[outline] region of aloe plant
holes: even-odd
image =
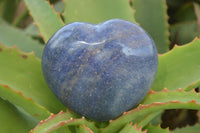
[[[113,133],[117,132],[124,133],[130,132],[137,133],[152,133],[156,132],[169,133],[190,132],[195,133],[199,132],[200,126],[198,120],[199,118],[197,113],[200,108],[200,95],[198,92],[200,85],[200,41],[199,37],[200,29],[200,7],[199,2],[176,0],[178,1],[168,0],[97,0],[62,0],[53,0],[49,1],[43,0],[0,0],[0,12],[1,16],[0,21],[0,133],[24,133],[22,132],[40,133],[52,132],[73,133],[77,132],[84,133]],[[136,23],[143,27],[152,37],[156,44],[159,55],[159,64],[156,78],[149,92],[139,105],[131,110],[123,113],[119,118],[105,122],[97,122],[76,114],[60,103],[47,86],[43,77],[41,67],[41,58],[44,45],[57,30],[66,24],[77,21],[83,21],[93,23],[98,23],[113,18],[125,19]],[[186,109],[173,118],[171,113],[166,115],[178,123],[185,122],[183,128],[173,128],[165,124],[163,112],[166,110],[179,110]],[[185,119],[188,117],[187,110],[195,110],[196,121],[191,124]],[[30,18],[34,19],[23,25]],[[15,12],[19,12],[17,16]],[[20,10],[22,5],[23,10]],[[178,124],[177,127],[182,127]]]

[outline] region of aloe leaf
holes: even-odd
[[[24,0],[31,14],[39,29],[44,38],[45,42],[47,42],[50,37],[59,29],[63,26],[64,26],[64,24],[57,13],[54,10],[46,0]]]
[[[17,108],[7,101],[0,98],[0,132],[3,133],[27,133],[33,127],[38,123],[37,119],[35,119],[32,117],[26,115],[20,112]]]
[[[10,23],[12,23],[15,13],[17,5],[19,2],[18,0],[4,0],[2,4],[1,11],[2,9],[1,17],[5,20]]]
[[[197,124],[193,126],[181,127],[183,128],[177,128],[170,133],[199,133],[200,129],[200,125],[198,124]]]
[[[159,53],[164,53],[168,51],[169,49],[169,42],[168,35],[169,37],[168,28],[168,23],[167,8],[166,1],[164,0],[131,0],[132,2],[133,8],[136,10],[134,15],[136,22],[140,24],[151,36],[155,42],[158,52]]]
[[[179,7],[181,8],[179,9],[178,10],[175,14],[174,12],[174,16],[173,16],[175,20],[176,24],[177,22],[190,21],[196,20],[196,16],[195,15],[193,2],[188,2],[183,5]]]
[[[38,26],[36,26],[32,23],[28,25],[24,30],[25,34],[26,34],[33,37],[39,37],[40,33],[37,27]]]
[[[92,122],[87,121],[84,117],[75,119],[72,117],[75,117],[68,112],[70,111],[65,112],[61,111],[61,112],[55,115],[52,114],[49,118],[45,120],[40,122],[32,131],[31,129],[31,133],[38,133],[51,132],[56,131],[56,130],[65,126],[69,126],[76,125],[74,126],[80,125],[84,125],[91,129],[92,131],[97,132],[98,132],[98,130],[94,123]]]
[[[163,111],[156,111],[158,112],[154,112],[150,113],[147,115],[137,123],[137,126],[142,127],[144,127],[145,126],[155,118],[161,115]]]
[[[190,85],[200,80],[200,64],[199,60],[200,56],[200,41],[199,39],[195,39],[190,43],[186,45],[182,46],[175,46],[172,50],[165,54],[159,56],[159,63],[157,75],[152,87],[153,90],[162,90],[163,88],[167,88],[170,90],[175,90],[179,88],[183,88],[184,89],[188,87]]]
[[[183,22],[177,23],[173,25],[170,26],[170,39],[172,43],[173,44],[177,44],[181,45],[191,42],[195,37],[199,35],[198,28],[196,21],[186,21],[188,22]]]
[[[55,3],[54,6],[55,11],[60,13],[64,12],[64,8],[65,8],[63,1],[59,1]]]
[[[79,21],[94,23],[99,23],[106,20],[114,18],[119,18],[127,20],[132,21],[134,22],[133,15],[133,11],[130,6],[129,4],[129,0],[86,0],[82,1],[78,0],[64,0],[65,8],[64,14],[65,22],[68,23]]]
[[[190,101],[194,99],[196,99],[197,102],[200,103],[199,96],[200,98],[200,94],[197,93],[193,90],[189,92],[186,92],[181,89],[174,91],[170,91],[166,89],[161,90],[163,91],[155,92],[151,90],[143,100],[140,104],[145,105],[154,103],[159,102],[163,103],[166,102],[177,100],[182,102],[186,102]],[[138,121],[138,126],[144,126],[148,124],[151,120],[162,113],[162,110],[157,112],[152,112],[147,115],[139,122]]]
[[[151,90],[146,96],[140,104],[144,105],[151,104],[157,102],[167,102],[177,100],[183,102],[187,102],[195,99],[196,101],[196,102],[200,103],[200,94],[195,92],[194,90],[190,91],[187,92],[182,89],[179,89],[175,91],[171,91],[166,89],[161,90],[163,91],[156,92]]]
[[[188,91],[194,89],[200,86],[200,80],[190,85],[186,88],[183,90]]]
[[[44,46],[42,46],[39,42],[34,40],[29,36],[26,35],[23,31],[12,26],[8,24],[1,19],[0,20],[0,43],[5,44],[7,46],[12,46],[16,45],[19,49],[25,52],[30,52],[34,51],[37,57],[38,56],[40,59],[42,55],[42,53]]]
[[[146,127],[144,128],[147,129],[147,133],[170,133],[169,129],[168,128],[164,129],[161,128],[160,125],[156,126],[154,126],[150,124],[151,125],[149,125]]]
[[[194,11],[197,19],[198,31],[200,34],[200,7],[199,3],[195,3],[194,1],[193,5],[194,7]]]
[[[155,103],[148,105],[141,105],[134,109],[130,111],[125,113],[120,117],[110,122],[110,125],[103,129],[101,129],[102,133],[106,133],[115,132],[119,131],[126,123],[133,121],[133,123],[139,121],[139,119],[140,119],[152,112],[155,112],[160,110],[173,109],[189,109],[200,110],[200,104],[196,103],[196,102],[194,99],[193,101],[187,102],[173,101],[161,103],[162,102],[156,103]]]
[[[146,129],[145,132],[144,130],[143,132],[141,127],[139,128],[138,129],[136,124],[134,125],[131,124],[133,123],[128,123],[122,130],[121,129],[119,133],[147,133]]]
[[[141,103],[138,107],[130,111],[123,113],[124,114],[120,117],[110,122],[109,126],[106,127],[101,129],[103,133],[116,132],[120,130],[125,124],[129,122],[138,123],[144,122],[144,117],[146,117],[151,114],[156,112],[161,111],[168,109],[191,109],[200,110],[200,94],[198,94],[193,91],[187,92],[182,91],[184,90],[170,91],[165,89],[165,90],[158,92],[149,92],[147,96]],[[146,119],[145,123],[147,123],[151,121],[151,119]]]
[[[33,116],[39,119],[43,119],[47,118],[50,114],[50,113],[47,109],[36,103],[31,99],[27,97],[26,97],[20,92],[18,92],[12,89],[5,85],[0,84],[0,96],[5,99],[6,99],[12,103],[17,105],[21,107]]]
[[[84,125],[80,125],[78,129],[78,132],[81,133],[94,133],[92,130]]]
[[[60,103],[47,86],[43,77],[41,67],[41,61],[32,53],[27,54],[20,51],[15,47],[9,48],[11,47],[2,46],[4,45],[0,44],[0,61],[1,59],[0,66],[0,83],[8,86],[14,90],[18,92],[20,92],[26,97],[28,97],[40,105],[46,108],[51,112],[56,113],[60,111],[61,110],[66,109],[66,107]],[[1,95],[7,95],[3,93],[2,93]]]

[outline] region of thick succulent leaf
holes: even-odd
[[[200,129],[200,125],[198,124],[197,124],[193,126],[189,126],[181,128],[177,128],[174,130],[170,132],[172,133],[199,133]]]
[[[134,21],[133,16],[133,11],[130,6],[129,4],[129,0],[86,0],[82,1],[78,0],[64,0],[65,6],[65,10],[64,14],[65,22],[68,23],[79,21],[94,23],[99,23],[106,20],[114,18],[119,18],[127,20]]]
[[[186,91],[194,89],[200,86],[200,80],[190,85],[185,89],[184,90]]]
[[[146,129],[145,132],[144,130],[143,132],[141,127],[139,128],[138,129],[136,124],[134,125],[131,124],[133,123],[128,123],[122,130],[121,129],[119,133],[147,133]]]
[[[168,28],[168,21],[167,10],[166,1],[164,0],[131,0],[133,8],[136,10],[134,15],[136,22],[140,24],[151,36],[155,42],[158,52],[159,53],[164,53],[168,51],[169,50],[168,45],[169,47],[169,42],[168,35],[169,37]]]
[[[167,102],[177,100],[177,101],[186,102],[190,101],[195,99],[196,101],[196,102],[200,103],[200,94],[195,92],[196,91],[192,90],[187,92],[182,89],[179,89],[175,91],[170,91],[166,89],[162,89],[164,90],[157,92],[150,90],[149,92],[140,104],[144,105],[151,104],[157,102]]]
[[[197,20],[198,29],[199,35],[200,33],[200,4],[199,3],[195,3],[194,1],[193,6],[194,4],[194,9]]]
[[[103,129],[102,130],[103,133],[116,132],[120,130],[125,124],[129,122],[138,123],[140,124],[142,120],[142,122],[147,124],[147,123],[151,121],[151,119],[144,119],[153,113],[168,109],[193,109],[200,110],[200,94],[195,93],[194,91],[186,92],[185,92],[182,90],[173,91],[163,90],[164,91],[156,92],[149,92],[147,96],[140,105],[136,108],[130,111],[123,113],[124,114],[120,117],[110,122],[110,125]],[[144,126],[144,125],[145,124],[141,125]]]
[[[155,118],[160,117],[163,111],[162,110],[160,111],[152,112],[147,115],[142,119],[138,122],[137,121],[137,126],[142,127],[147,126],[145,125],[149,125],[147,124],[151,122],[154,121],[155,124],[155,122],[159,123],[160,122],[160,118],[159,120],[157,119],[158,120],[154,120]]]
[[[94,133],[92,130],[84,125],[80,125],[78,129],[78,133]]]
[[[188,44],[183,46],[176,46],[170,51],[169,52],[159,56],[159,63],[157,75],[152,87],[153,90],[162,90],[163,88],[167,88],[170,90],[175,90],[179,88],[183,88],[184,89],[196,82],[200,80],[200,64],[199,60],[200,56],[200,41],[199,39],[195,39],[195,40]]]
[[[174,13],[174,16],[173,16],[175,20],[176,24],[177,22],[190,21],[196,20],[196,15],[195,15],[193,2],[186,2],[184,5],[180,6],[180,8],[176,11],[178,12]]]
[[[5,85],[0,84],[0,97],[1,97],[7,100],[12,103],[17,105],[21,107],[30,114],[35,117],[39,119],[43,119],[47,118],[50,114],[50,113],[47,109],[36,103],[31,99],[27,97],[26,97],[20,92],[18,92],[12,89]]]
[[[2,2],[1,11],[1,17],[5,20],[10,23],[12,23],[13,19],[15,15],[15,10],[16,12],[17,5],[19,2],[19,0],[5,0]]]
[[[12,46],[16,45],[19,49],[25,52],[30,52],[34,51],[35,55],[36,54],[40,59],[42,55],[42,53],[44,46],[43,46],[37,41],[32,39],[30,36],[26,35],[26,33],[21,30],[14,27],[8,24],[1,19],[0,20],[0,43],[5,44],[7,46]]]
[[[126,123],[133,121],[133,123],[138,121],[142,118],[149,114],[150,113],[161,110],[172,109],[189,109],[200,110],[200,104],[196,103],[196,101],[194,100],[190,102],[185,102],[173,101],[161,103],[155,103],[148,105],[141,105],[136,108],[135,109],[125,113],[120,117],[115,120],[111,121],[109,126],[101,130],[104,133],[116,132],[120,130]]]
[[[64,12],[64,8],[65,8],[63,1],[59,1],[57,2],[53,5],[55,9],[55,11],[60,13]]]
[[[146,127],[145,128],[147,131],[147,133],[170,133],[169,129],[168,128],[164,129],[161,128],[160,125],[156,126],[149,125]]]
[[[170,26],[170,39],[172,43],[172,44],[176,44],[181,45],[191,42],[195,37],[199,35],[199,34],[196,21],[189,21],[187,22],[181,22]]]
[[[94,123],[92,122],[87,121],[84,117],[76,119],[72,118],[74,117],[69,111],[65,112],[61,111],[60,113],[56,115],[52,114],[49,118],[45,120],[40,122],[32,131],[31,129],[31,133],[40,133],[56,131],[56,130],[65,126],[70,126],[74,125],[76,126],[80,125],[84,125],[91,129],[94,132],[98,132],[98,130]]]
[[[33,127],[38,123],[38,121],[32,117],[31,117],[20,112],[17,108],[7,101],[4,100],[0,98],[0,132],[3,133],[27,133]]]
[[[37,103],[42,106],[46,108],[51,112],[56,113],[60,111],[61,110],[65,109],[64,105],[61,104],[53,94],[47,86],[43,77],[41,67],[41,62],[35,55],[31,53],[27,54],[19,51],[16,47],[11,47],[13,48],[6,47],[1,44],[0,45],[0,61],[1,59],[0,66],[0,83],[8,86],[14,90],[18,92],[21,92],[24,96],[32,99]],[[2,96],[6,95],[6,93],[1,93]]]
[[[186,92],[181,89],[174,91],[170,91],[166,89],[163,89],[163,90],[159,92],[155,92],[151,90],[143,100],[140,104],[145,105],[154,103],[159,102],[163,102],[161,103],[177,100],[183,102],[187,102],[192,100],[195,99],[196,99],[197,102],[200,103],[199,97],[200,99],[200,94],[197,93],[193,90],[189,92]],[[139,122],[138,121],[138,126],[144,126],[148,124],[151,120],[162,113],[162,110],[161,110],[157,112],[152,112],[150,113],[146,116]]]
[[[47,42],[50,37],[59,29],[63,26],[64,26],[64,24],[57,13],[54,10],[46,0],[24,0],[31,14],[39,29],[41,33],[44,38],[45,42]]]
[[[39,37],[40,35],[40,33],[37,27],[38,26],[36,26],[32,23],[28,25],[24,30],[25,34],[26,34],[33,37]]]

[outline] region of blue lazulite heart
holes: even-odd
[[[66,25],[54,34],[47,43],[43,53],[42,62],[42,68],[45,79],[49,87],[56,96],[62,103],[75,112],[88,118],[100,121],[105,121],[116,118],[124,112],[136,106],[145,96],[149,90],[155,78],[157,70],[158,62],[157,52],[153,41],[149,35],[139,26],[131,22],[114,18],[113,20],[106,21],[97,25],[81,22],[77,22]]]

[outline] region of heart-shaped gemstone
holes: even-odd
[[[149,35],[139,26],[131,22],[118,19],[114,19],[95,25],[89,23],[79,22],[72,23],[65,26],[56,32],[50,39],[46,45],[43,53],[42,62],[42,68],[45,79],[49,87],[56,96],[62,103],[75,112],[88,118],[100,121],[105,121],[116,118],[124,112],[133,108],[143,99],[148,92],[155,78],[157,70],[158,62],[157,52],[153,41]]]

